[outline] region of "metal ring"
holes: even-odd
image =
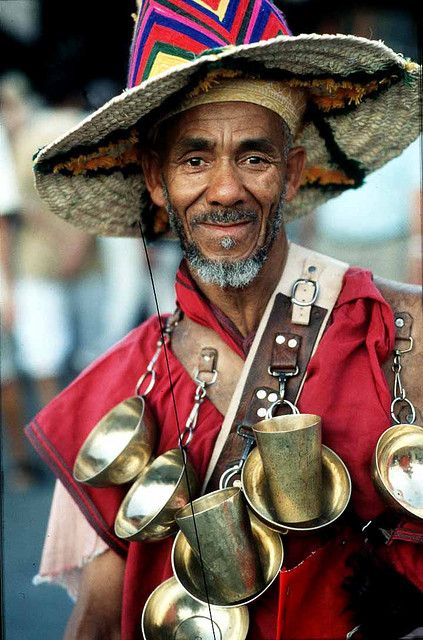
[[[273,415],[273,411],[275,407],[280,406],[284,404],[288,405],[291,409],[292,410],[292,414],[299,414],[299,410],[298,409],[294,404],[289,401],[285,399],[280,399],[271,404],[266,413],[266,419],[270,419],[274,417]]]
[[[156,373],[154,369],[153,370],[147,371],[142,374],[138,381],[136,385],[136,394],[142,397],[144,397],[148,395],[154,386],[156,381]],[[140,394],[139,390],[144,381],[149,374],[151,377],[150,381],[144,393]]]
[[[219,485],[219,489],[223,489],[227,487],[229,482],[234,476],[238,474],[241,469],[239,463],[237,463],[237,464],[231,467],[224,471],[220,478]]]
[[[273,370],[271,365],[269,365],[268,368],[268,374],[272,376],[273,377],[293,377],[299,374],[299,367],[297,366],[296,365],[295,370],[291,371],[282,370],[278,369]]]
[[[319,290],[319,282],[302,278],[295,281],[292,287],[291,292],[291,302],[301,307],[305,307],[313,305],[316,301],[318,296]],[[307,302],[298,301],[295,297],[296,290],[298,286],[303,283],[305,284],[312,283],[314,286],[314,292],[311,300]]]
[[[413,338],[410,336],[406,338],[405,339],[409,341],[409,347],[406,349],[395,349],[395,353],[399,355],[401,355],[410,352],[413,348]]]
[[[186,427],[179,437],[179,446],[181,449],[185,449],[190,443],[192,439],[194,434],[194,430],[192,428]],[[187,437],[185,442],[183,442],[183,440],[188,433],[188,437]]]
[[[211,372],[212,376],[210,381],[199,379],[199,374],[200,372],[198,368],[196,368],[193,373],[193,377],[194,381],[201,385],[209,386],[215,383],[217,378],[218,373],[216,369],[214,369],[210,372],[205,372],[210,374]]]
[[[392,401],[390,409],[392,419],[398,424],[401,424],[401,420],[398,419],[395,414],[394,411],[395,403],[400,402],[408,404],[408,405],[411,410],[411,414],[412,420],[410,421],[407,420],[408,424],[414,424],[416,417],[416,413],[415,409],[413,405],[408,398],[404,398],[398,397]]]

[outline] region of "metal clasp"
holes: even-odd
[[[207,388],[215,383],[217,378],[217,370],[213,368],[211,380],[207,380],[200,377],[200,372],[197,367],[193,373],[193,377],[197,385],[194,397],[194,403],[186,422],[185,427],[179,437],[179,447],[183,450],[187,448],[193,437],[195,429],[197,425],[199,411],[200,407],[207,395]]]
[[[291,293],[291,302],[299,306],[304,307],[313,305],[316,301],[318,296],[319,290],[319,283],[316,281],[304,278],[300,278],[295,281],[292,286]],[[308,284],[310,283],[313,285],[314,289],[313,295],[310,301],[305,302],[297,300],[295,296],[296,295],[296,291],[299,285],[304,284]]]
[[[250,427],[246,427],[242,424],[237,427],[237,433],[246,440],[246,442],[240,458],[236,463],[224,471],[219,482],[219,488],[222,489],[228,487],[233,477],[239,474],[250,452],[255,445],[255,438]]]
[[[416,417],[416,411],[414,406],[410,400],[406,396],[406,391],[401,380],[401,372],[402,368],[401,359],[402,355],[411,351],[413,347],[413,340],[411,336],[406,339],[410,342],[408,348],[404,349],[395,349],[392,367],[391,367],[394,374],[394,386],[393,393],[394,397],[391,404],[390,409],[391,416],[395,423],[401,424],[401,419],[397,418],[395,412],[395,408],[398,403],[407,404],[410,410],[410,412],[407,417],[407,422],[410,424],[414,424]]]

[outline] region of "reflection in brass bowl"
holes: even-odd
[[[118,537],[129,540],[157,540],[169,536],[178,529],[174,519],[175,512],[185,506],[190,499],[196,497],[198,490],[198,481],[192,466],[188,460],[184,463],[184,453],[178,448],[167,451],[161,455],[145,468],[128,492],[121,505],[115,520],[115,532]]]
[[[202,603],[207,603],[206,591],[204,584],[204,576],[207,582],[208,599],[211,605],[228,608],[249,604],[265,592],[273,582],[279,573],[283,560],[283,547],[281,538],[279,534],[271,530],[256,518],[253,513],[249,512],[253,536],[259,555],[264,577],[264,585],[254,595],[234,601],[228,602],[217,589],[215,582],[206,571],[204,575],[201,566],[182,531],[177,534],[172,550],[172,565],[174,574],[181,585],[194,599]]]
[[[423,520],[423,428],[417,425],[399,424],[391,427],[382,434],[377,442],[372,465],[373,479],[382,496],[392,508]]]
[[[127,399],[117,405],[100,420],[88,436],[80,449],[74,465],[73,474],[75,479],[79,482],[98,487],[123,484],[135,478],[143,469],[150,460],[155,443],[157,429],[151,414],[143,398],[138,395]]]
[[[301,531],[310,531],[318,529],[333,523],[345,510],[349,502],[351,494],[351,481],[349,473],[345,465],[336,453],[326,446],[322,446],[322,478],[323,498],[322,503],[323,507],[322,514],[317,518],[308,522],[292,523],[279,522],[272,504],[260,454],[257,447],[249,455],[243,467],[241,482],[246,499],[253,512],[269,527],[276,531],[284,533],[288,530]]]
[[[244,640],[248,632],[249,616],[247,607],[242,606],[229,609],[210,607],[193,599],[179,584],[176,578],[172,577],[157,587],[147,600],[143,611],[141,625],[144,640],[193,640],[197,638],[203,640]]]

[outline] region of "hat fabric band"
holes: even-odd
[[[306,106],[306,95],[304,91],[290,87],[282,82],[239,78],[241,79],[225,79],[206,90],[183,101],[179,108],[169,115],[175,115],[197,106],[215,103],[232,102],[245,102],[255,104],[266,108],[278,114],[287,124],[294,138],[299,131]]]

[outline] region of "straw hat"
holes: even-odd
[[[283,81],[290,87],[305,87],[309,96],[305,122],[296,142],[306,147],[308,158],[301,187],[295,199],[285,209],[286,220],[294,219],[347,189],[360,186],[368,174],[399,154],[416,138],[419,132],[419,87],[421,68],[379,42],[349,35],[291,34],[282,13],[268,0],[144,0],[139,11],[132,46],[127,89],[102,107],[65,135],[41,150],[35,158],[36,186],[53,212],[79,227],[99,235],[120,236],[138,235],[140,214],[147,237],[152,239],[168,231],[167,221],[150,207],[139,162],[143,139],[161,114],[171,111],[185,95],[210,75],[234,69],[256,77]]]

